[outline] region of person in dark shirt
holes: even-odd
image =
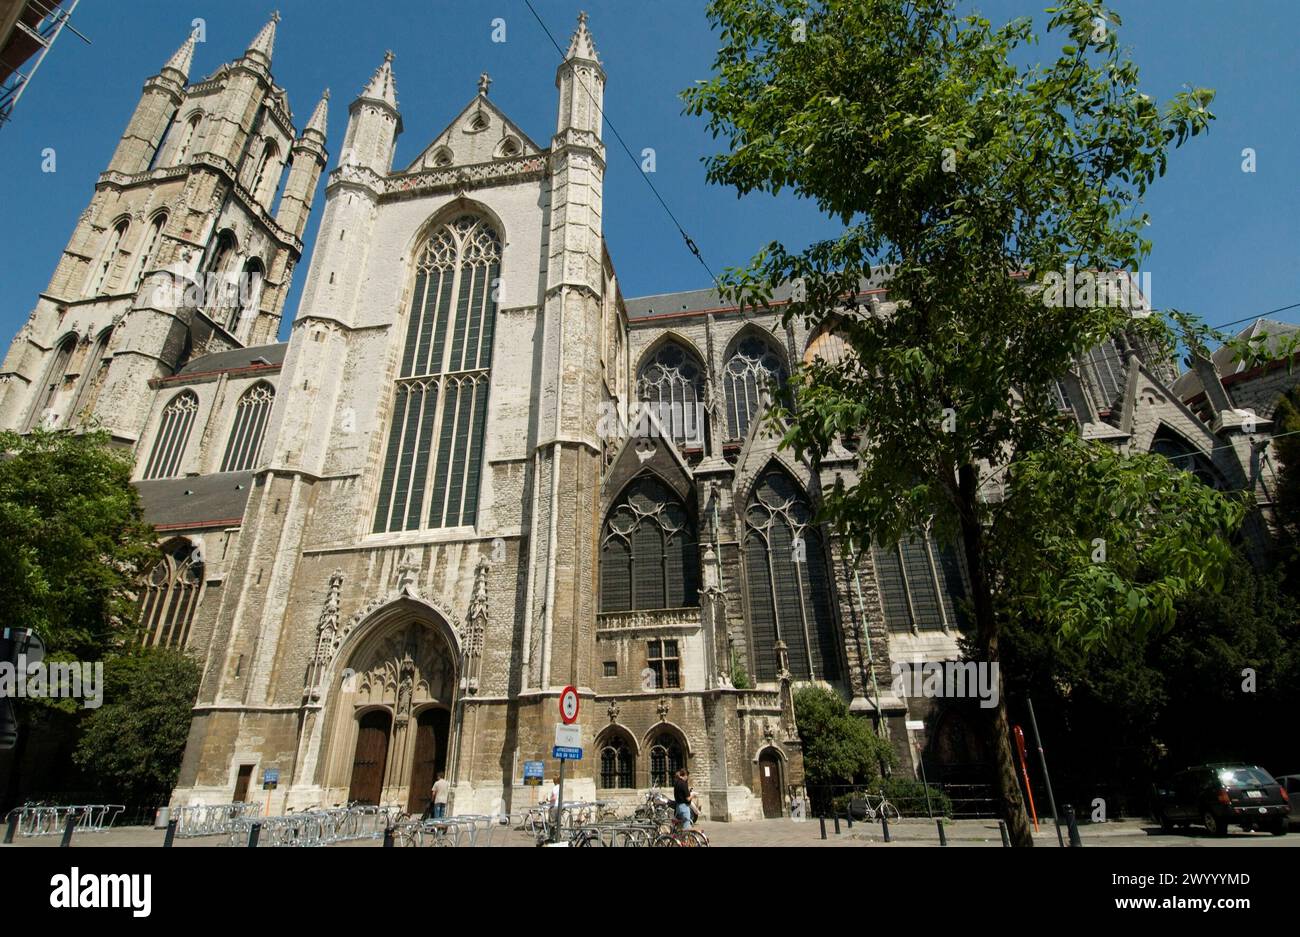
[[[674,779],[673,790],[675,811],[683,829],[690,829],[692,825],[692,819],[690,799],[691,795],[688,772],[683,768],[677,771]]]

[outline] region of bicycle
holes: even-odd
[[[866,820],[873,821],[878,820],[882,813],[889,822],[901,820],[901,813],[883,793],[874,804],[869,793],[864,792],[862,796],[865,802]]]
[[[674,816],[672,820],[672,829],[668,832],[661,832],[654,840],[652,845],[656,847],[706,847],[710,845],[706,834],[701,830],[694,827],[685,830],[680,819]]]

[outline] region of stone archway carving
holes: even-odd
[[[383,771],[381,803],[403,805],[410,803],[414,763],[417,756],[417,723],[421,713],[433,709],[446,711],[443,733],[454,735],[453,714],[458,696],[462,654],[458,633],[443,614],[426,601],[407,596],[386,602],[379,609],[357,617],[335,637],[331,662],[324,668],[322,692],[327,712],[321,746],[321,786],[335,797],[351,787],[362,715],[380,710],[392,718]],[[442,751],[451,751],[452,738],[437,739]]]

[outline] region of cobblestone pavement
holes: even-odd
[[[816,820],[775,819],[749,822],[701,824],[715,847],[777,846],[782,847],[853,847],[896,848],[906,846],[939,846],[936,825],[928,820],[904,820],[890,825],[892,842],[885,843],[879,823],[855,823],[851,829],[842,819],[838,835],[831,820],[826,823],[826,840],[821,840],[821,824]],[[1139,847],[1160,846],[1263,847],[1300,847],[1300,834],[1277,837],[1264,833],[1233,832],[1222,838],[1210,837],[1199,829],[1166,835],[1147,822],[1132,820],[1082,826],[1081,835],[1085,846]],[[82,833],[74,837],[73,846],[161,847],[165,833],[148,827],[127,827],[100,833]],[[950,847],[1001,847],[997,822],[978,820],[951,821],[945,828]],[[533,847],[532,839],[526,833],[502,828],[494,831],[492,847]],[[0,849],[59,847],[60,836],[17,838],[11,846],[0,845]],[[175,840],[175,846],[183,848],[225,846],[225,836]],[[1034,837],[1037,846],[1057,848],[1056,833],[1049,820]],[[376,839],[339,845],[374,848],[381,845]]]

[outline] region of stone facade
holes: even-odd
[[[791,694],[804,682],[828,686],[890,738],[908,775],[920,758],[979,761],[963,713],[895,694],[892,664],[958,658],[960,577],[946,577],[939,547],[921,546],[921,564],[891,580],[885,553],[855,553],[810,520],[824,486],[855,477],[855,454],[842,445],[816,469],[791,458],[761,418],[768,382],[814,354],[834,354],[835,335],[782,324],[780,292],[771,311],[737,311],[708,290],[624,300],[602,233],[605,158],[601,113],[606,75],[583,16],[558,71],[556,132],[545,148],[534,142],[489,99],[490,81],[407,168],[392,166],[401,120],[390,53],[352,105],[289,342],[274,341],[326,147],[324,100],[299,136],[270,73],[274,19],[239,60],[189,85],[192,40],[149,82],[121,143],[0,375],[0,424],[14,429],[98,421],[138,454],[137,483],[162,540],[188,548],[197,578],[182,640],[204,669],[174,803],[227,802],[278,768],[272,810],[367,799],[420,810],[434,771],[446,771],[457,812],[520,810],[539,798],[522,780],[524,761],[549,759],[559,695],[567,684],[579,689],[584,760],[570,765],[568,795],[636,803],[681,758],[713,819],[782,814],[804,774]],[[1118,339],[1061,380],[1061,404],[1090,434],[1143,452],[1173,438],[1231,487],[1252,489],[1265,507],[1272,469],[1256,457],[1268,423],[1243,423],[1226,392],[1194,411],[1171,389],[1172,369]],[[685,537],[689,563],[649,585],[681,590],[676,604],[639,594],[645,572],[628,573],[626,603],[615,600],[619,510],[659,517]],[[239,314],[154,289],[168,277],[197,284],[219,256],[226,269],[261,269],[256,302]],[[418,370],[411,360],[463,347],[478,334],[479,357]],[[416,420],[412,402],[457,393],[466,424],[448,403]],[[451,283],[459,283],[454,330],[428,313],[441,302],[451,317]],[[860,298],[890,308],[883,283],[864,282]],[[642,483],[663,493],[664,503],[627,505]],[[469,506],[450,523],[429,492]],[[248,407],[254,391],[273,401],[264,420]],[[152,243],[148,225],[167,212]],[[175,401],[193,395],[182,420]]]

